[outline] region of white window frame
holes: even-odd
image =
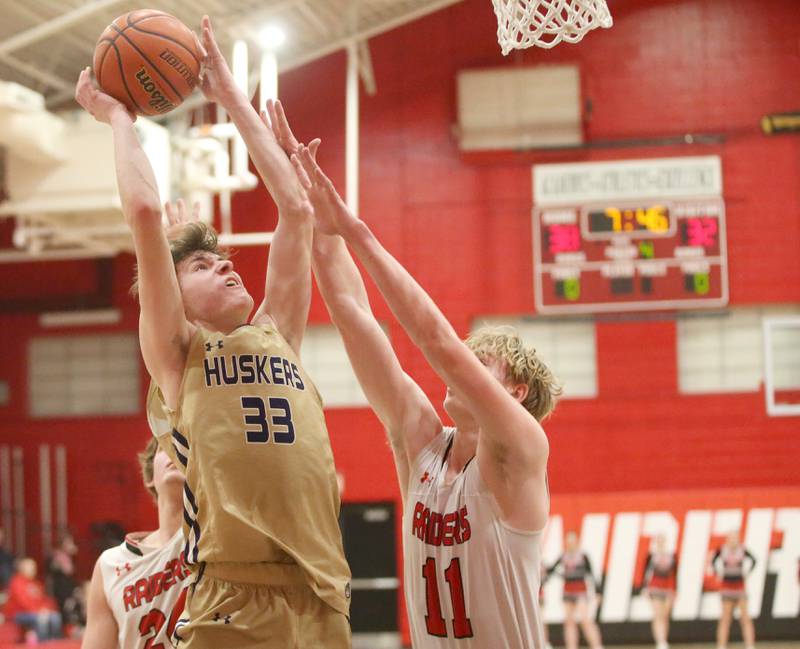
[[[795,317],[764,317],[762,323],[764,358],[764,370],[765,394],[767,414],[771,416],[800,416],[800,404],[776,403],[776,388],[775,384],[772,341],[774,329],[795,327],[800,335],[800,316]]]
[[[677,367],[678,393],[682,395],[741,394],[757,393],[766,382],[766,356],[764,350],[763,322],[767,319],[779,319],[800,317],[800,305],[792,304],[776,304],[774,305],[763,305],[734,307],[725,312],[714,314],[679,315],[676,322],[676,346],[675,350]],[[749,312],[755,321],[751,333],[759,339],[748,351],[759,356],[757,380],[751,385],[725,385],[725,367],[730,368],[733,359],[723,356],[718,356],[721,360],[721,380],[716,386],[695,388],[686,384],[682,361],[683,354],[690,354],[691,350],[682,352],[683,337],[681,333],[681,322],[690,322],[697,320],[708,322],[718,320],[723,324],[726,317],[746,316]],[[721,347],[720,354],[724,353],[725,338],[718,338]],[[737,375],[731,374],[728,378],[735,379]],[[717,336],[722,336],[723,332],[721,329]],[[730,336],[736,335],[733,331]],[[720,329],[725,325],[721,324]]]
[[[137,333],[130,331],[112,331],[92,334],[85,333],[77,334],[37,335],[29,339],[27,354],[27,387],[28,415],[33,419],[42,420],[62,418],[94,418],[135,416],[141,412],[141,363]],[[50,380],[65,384],[66,399],[57,407],[49,406],[45,409],[37,408],[34,402],[43,396],[40,392],[48,381],[45,367],[54,367],[65,372],[62,376]],[[88,357],[97,365],[91,366],[89,371],[75,363],[77,357],[83,357],[81,348],[87,345],[94,351],[96,347],[102,350]],[[47,345],[59,344],[58,353],[50,363],[34,356],[42,353],[40,345]],[[69,386],[75,382],[92,385],[103,384],[103,388],[95,392],[90,388],[80,396],[75,396]],[[132,384],[121,392],[110,387],[116,384],[108,382],[116,379]],[[117,349],[108,347],[112,338],[122,342],[124,346]],[[130,357],[115,357],[111,354],[122,349],[131,353]],[[102,408],[85,404],[99,399],[103,404]],[[109,364],[117,365],[123,365],[109,371]],[[108,404],[116,404],[112,409]]]
[[[308,325],[301,349],[301,359],[304,368],[316,386],[322,398],[325,410],[344,408],[369,408],[369,403],[357,378],[347,355],[344,344],[338,331],[332,323],[316,323]],[[324,332],[327,336],[331,332],[339,344],[336,349],[336,355],[342,354],[342,361],[346,369],[335,370],[342,373],[343,377],[347,382],[347,388],[352,394],[352,398],[331,398],[330,392],[326,396],[326,382],[317,367],[316,359],[311,360],[311,355],[316,353],[307,346],[311,344],[320,344],[320,342],[312,339],[316,332]]]

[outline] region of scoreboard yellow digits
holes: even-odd
[[[659,235],[668,235],[671,229],[671,217],[669,207],[663,204],[658,204],[647,206],[634,206],[628,207],[608,206],[589,209],[588,213],[587,230],[590,235],[619,234],[638,232]]]

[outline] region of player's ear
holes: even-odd
[[[513,386],[509,387],[509,391],[516,400],[521,403],[527,398],[529,391],[529,386],[524,383],[520,383]]]

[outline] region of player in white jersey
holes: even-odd
[[[129,534],[121,545],[105,550],[97,560],[89,589],[87,623],[81,649],[142,649],[170,647],[169,638],[183,610],[190,573],[183,561],[184,541],[181,526],[183,511],[182,499],[184,480],[182,473],[173,465],[164,451],[159,449],[157,440],[153,437],[140,457],[145,485],[157,499],[159,528],[155,531]]]
[[[316,227],[312,262],[317,281],[332,318],[342,336],[352,365],[369,401],[387,431],[395,458],[404,506],[403,530],[405,593],[414,649],[531,649],[544,647],[538,595],[540,576],[540,539],[550,508],[546,477],[549,443],[539,422],[551,412],[560,389],[547,368],[515,333],[504,330],[477,333],[464,344],[431,299],[397,261],[380,245],[366,225],[350,213],[306,147],[292,160],[314,207]],[[378,286],[398,320],[448,387],[444,405],[457,427],[445,428],[424,392],[403,371],[381,327],[373,317],[361,277],[344,244],[348,243]]]

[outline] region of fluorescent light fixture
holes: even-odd
[[[46,312],[39,315],[39,325],[44,328],[67,327],[102,325],[116,324],[120,322],[121,318],[121,312],[117,309],[101,309],[97,310],[87,310],[52,312]]]
[[[276,50],[286,41],[286,34],[280,27],[273,25],[268,25],[259,32],[259,42],[264,49],[269,50]]]

